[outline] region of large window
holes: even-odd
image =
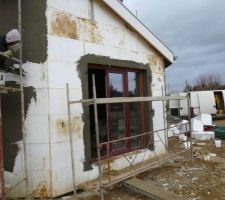
[[[144,104],[140,102],[136,102],[134,103],[122,103],[103,105],[98,105],[98,115],[100,135],[100,142],[112,141],[131,136],[138,135],[144,132],[145,128],[144,111]],[[123,68],[112,68],[108,69],[101,66],[95,66],[91,65],[93,66],[89,66],[88,72],[89,88],[89,98],[93,98],[92,89],[92,74],[94,74],[96,82],[97,98],[112,97],[132,97],[143,96],[144,94],[143,86],[144,86],[144,70],[132,70]],[[112,143],[109,147],[109,153],[115,155],[141,148],[143,147],[143,138],[139,137],[128,140],[116,142]],[[92,158],[96,158],[96,138],[95,134],[94,113],[93,106],[90,106],[89,110],[90,116],[91,151]],[[106,145],[102,150],[102,156],[106,156],[107,151]]]

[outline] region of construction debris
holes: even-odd
[[[221,140],[215,140],[215,147],[221,147]]]
[[[153,182],[148,181],[148,183],[145,182],[141,180],[136,178],[131,178],[133,179],[128,179],[128,180],[124,182],[125,186],[148,197],[149,197],[154,200],[173,200],[175,199],[175,195],[173,193],[166,191],[167,189],[166,190],[156,186]],[[167,182],[164,186],[168,186]]]
[[[189,131],[190,131],[189,121],[187,120],[183,120],[179,122],[180,123],[170,125],[170,128],[168,130],[168,136],[170,137],[174,135],[181,135],[187,133]]]
[[[183,199],[190,200],[220,200],[224,199],[225,193],[225,158],[224,154],[225,152],[225,146],[222,145],[220,148],[215,148],[215,144],[214,140],[207,140],[204,142],[197,142],[193,143],[193,162],[187,159],[186,155],[181,156],[173,161],[169,161],[158,167],[152,169],[137,176],[138,181],[144,182],[146,187],[154,183],[155,187],[160,188],[163,193],[169,192],[175,195],[175,199],[179,200]],[[121,199],[125,200],[132,199],[147,200],[146,196],[141,196],[140,193],[136,193],[132,192],[133,190],[126,191],[126,189],[120,187],[120,189],[116,188],[112,191],[114,196],[107,199],[114,200]],[[175,147],[181,143],[178,137],[174,136],[169,138],[169,148],[176,152],[179,150]]]
[[[213,139],[215,136],[215,132],[214,134],[212,123],[212,119],[211,115],[207,114],[202,114],[198,116],[191,119],[191,123],[192,125],[191,129],[192,133],[192,137],[198,140],[206,140]]]

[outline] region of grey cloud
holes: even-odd
[[[166,70],[167,80],[172,90],[177,89],[183,89],[185,80],[192,82],[200,75],[203,73],[219,73],[225,80],[225,14],[224,10],[225,6],[225,1],[221,0],[191,0],[187,1],[175,0],[124,0],[125,5],[133,12],[137,9],[140,20],[144,22],[149,29],[154,33],[178,56],[178,60]]]

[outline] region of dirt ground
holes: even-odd
[[[148,181],[153,181],[157,186],[162,188],[166,191],[170,191],[174,193],[177,200],[225,200],[225,141],[222,141],[222,148],[216,148],[213,140],[209,141],[193,141],[193,158],[192,162],[189,160],[187,155],[183,155],[179,157],[172,161],[169,161],[161,166],[157,168],[153,169],[137,176],[148,184]],[[111,190],[106,192],[105,196],[105,200],[145,200],[150,199],[127,189],[121,185],[117,185],[116,187]],[[178,137],[172,137],[169,141],[171,151],[175,152],[179,150],[180,143]],[[225,125],[225,120],[218,120],[214,121],[214,125],[215,124]],[[85,199],[86,200],[95,200],[100,199],[99,196],[92,196]]]
[[[225,119],[217,119],[219,120],[214,120],[214,124],[220,125],[224,125],[225,127]]]

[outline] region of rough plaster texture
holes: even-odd
[[[67,3],[71,6],[61,5],[59,1],[48,1],[48,7],[47,11],[48,21],[48,41],[49,77],[50,99],[50,105],[58,111],[53,113],[54,119],[58,125],[53,127],[51,123],[51,137],[56,139],[53,145],[55,150],[52,150],[53,181],[54,194],[57,195],[72,190],[72,179],[68,177],[64,177],[64,170],[71,171],[68,141],[68,129],[63,136],[59,131],[60,123],[66,123],[67,115],[66,107],[62,107],[63,101],[65,106],[65,85],[68,81],[70,85],[72,99],[79,99],[83,97],[82,87],[82,82],[79,76],[79,72],[81,66],[77,68],[82,56],[90,54],[99,56],[99,60],[94,60],[94,63],[101,63],[104,56],[115,60],[132,61],[135,63],[147,64],[152,72],[152,82],[151,87],[153,96],[161,96],[161,86],[164,86],[164,63],[163,58],[134,31],[129,27],[105,5],[98,1],[94,4],[94,11],[91,11],[89,1],[76,0],[76,5],[81,8],[76,12],[71,8],[75,8],[71,0]],[[86,124],[82,119],[83,109],[81,105],[76,105],[72,107],[72,118],[78,119],[73,130],[76,171],[76,180],[78,184],[92,179],[98,176],[97,167],[92,164],[92,170],[85,171],[84,164],[86,160],[85,149],[84,136],[87,132],[83,132],[83,128]],[[162,104],[158,102],[154,102],[153,110],[155,106],[155,114],[153,118],[153,128],[163,128],[162,111]],[[120,157],[111,164],[116,169],[120,169],[127,166],[127,161]],[[59,155],[64,155],[61,164],[54,155],[58,153],[57,149],[65,149]],[[164,151],[163,145],[159,143],[156,147],[158,152],[163,153]],[[136,161],[140,161],[143,156],[140,152]],[[145,159],[153,156],[150,150]],[[59,30],[60,24],[64,24],[63,31]],[[90,13],[94,12],[94,20],[93,22]],[[67,178],[64,188],[60,186]],[[55,183],[54,177],[58,177],[57,181],[63,180]],[[66,75],[66,80],[62,77],[62,73]],[[63,56],[58,56],[64,51]],[[57,99],[60,95],[63,98]],[[57,168],[53,167],[57,164]],[[84,11],[81,14],[80,10]]]
[[[84,55],[92,54],[100,58],[107,57],[112,60],[125,61],[129,61],[135,63],[140,63],[145,66],[149,66],[149,71],[151,71],[151,85],[149,85],[153,96],[161,96],[161,86],[164,86],[164,59],[140,36],[133,30],[104,4],[100,0],[94,1],[93,10],[89,0],[66,0],[67,4],[60,0],[27,0],[23,2],[24,11],[23,15],[24,23],[24,68],[27,72],[27,76],[24,80],[25,87],[33,87],[36,95],[31,97],[27,107],[27,113],[25,122],[27,137],[29,182],[29,194],[35,197],[58,196],[66,193],[72,191],[71,161],[69,145],[68,122],[66,96],[66,83],[70,84],[70,98],[73,100],[83,98],[82,82],[79,76],[78,64],[81,59]],[[75,154],[75,164],[76,184],[80,184],[94,179],[98,177],[98,169],[96,165],[92,164],[92,170],[85,170],[85,165],[86,157],[85,153],[84,132],[85,122],[83,119],[84,110],[81,104],[71,106],[71,110],[73,123],[72,129],[73,141],[73,146]],[[18,151],[15,158],[13,172],[5,172],[6,183],[10,188],[19,183],[7,196],[18,197],[24,196],[24,182],[20,182],[24,177],[23,171],[24,167],[23,162],[22,141],[18,139],[17,143]],[[162,104],[159,102],[153,102],[152,106],[154,110],[153,125],[153,129],[163,128]],[[119,157],[111,164],[114,169],[120,169],[126,167],[128,163],[122,158]],[[143,159],[143,152],[138,153],[136,163],[149,158],[154,155],[149,149]],[[158,142],[154,144],[158,153],[163,153],[165,150],[162,143]],[[10,4],[15,9],[16,7],[12,0],[3,0],[10,10]],[[18,81],[16,76],[8,74],[6,78],[10,81]],[[31,14],[29,11],[37,10]],[[135,159],[131,154],[130,159]],[[2,25],[5,21],[0,21]],[[9,28],[14,25],[9,24]],[[15,27],[16,21],[13,22]]]
[[[45,14],[46,10],[46,0],[35,1],[37,0],[22,0],[23,54],[24,69],[27,73],[27,75],[24,79],[25,109],[25,131],[27,135],[28,169],[29,193],[35,196],[40,196],[46,185],[50,186],[50,161],[51,161],[49,152],[48,109],[48,92],[47,67],[46,63],[47,55],[47,38],[46,34],[47,30]],[[23,197],[25,194],[24,169],[23,149],[21,127],[20,102],[20,94],[4,94],[2,103],[3,113],[4,158],[5,176],[5,181],[8,193],[7,192],[8,197]],[[11,0],[2,0],[0,3],[0,21],[1,29],[0,34],[4,34],[11,29],[18,27],[17,10],[17,1]],[[18,75],[8,74],[6,76],[6,84],[18,87],[19,81]],[[7,62],[8,65],[12,65],[15,63]]]

